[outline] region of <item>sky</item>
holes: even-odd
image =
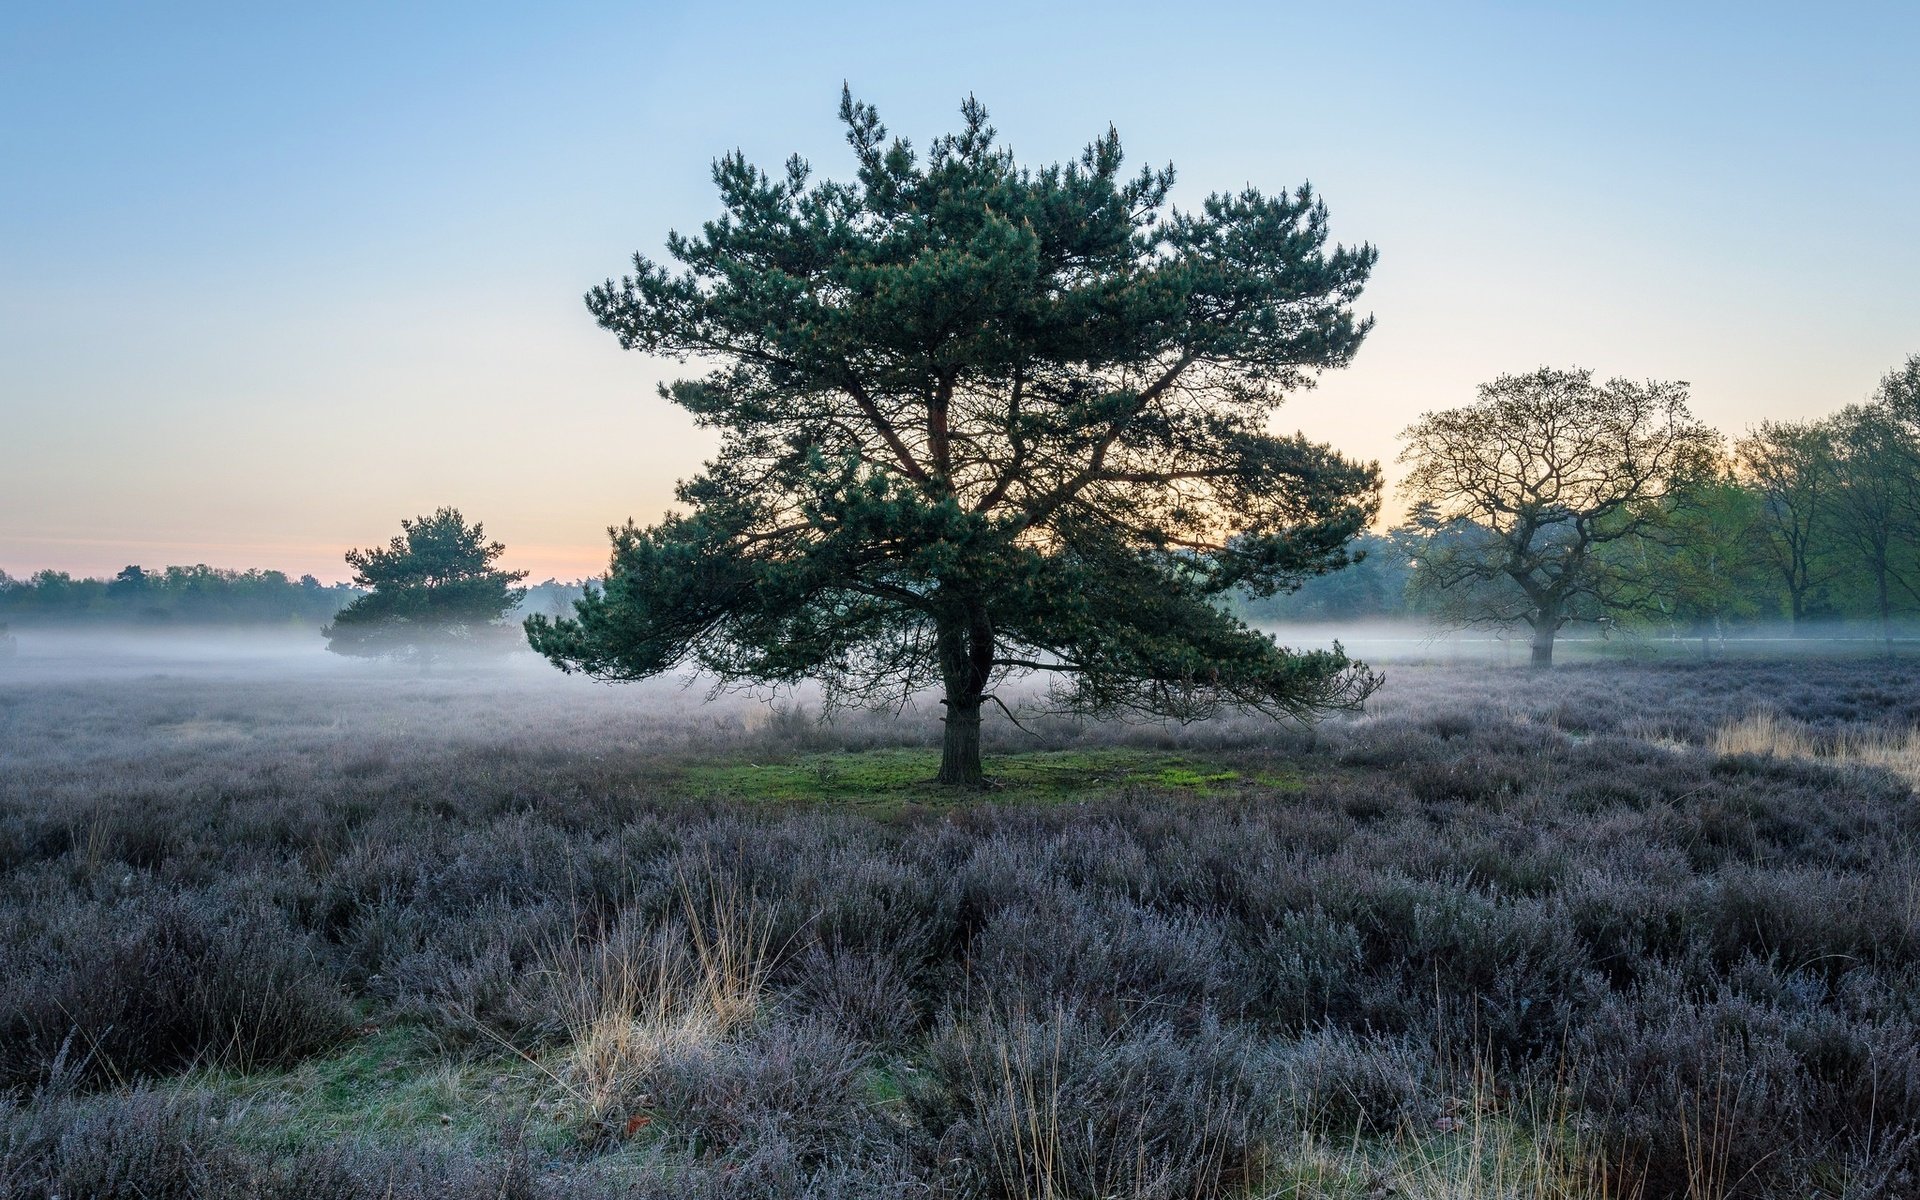
[[[1175,163],[1184,205],[1216,190],[1313,184],[1329,204],[1336,238],[1378,246],[1381,260],[1360,305],[1378,324],[1353,365],[1290,400],[1278,421],[1394,471],[1398,432],[1423,411],[1471,402],[1478,382],[1544,365],[1691,382],[1695,414],[1733,435],[1762,419],[1813,416],[1867,397],[1880,375],[1920,348],[1920,4],[975,4],[107,5],[15,0],[0,11],[0,570],[110,574],[128,563],[263,567],[343,579],[345,549],[385,541],[403,517],[454,504],[509,546],[506,564],[566,579],[603,569],[608,524],[658,519],[712,443],[654,390],[677,366],[624,351],[586,315],[582,292],[717,213],[709,163],[733,148],[772,168],[797,150],[829,179],[852,173],[835,110],[843,80],[918,146],[956,126],[959,100],[973,92],[1023,162],[1064,160],[1113,124],[1135,163]]]

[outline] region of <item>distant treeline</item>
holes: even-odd
[[[1337,622],[1355,619],[1411,618],[1420,614],[1412,590],[1412,561],[1397,536],[1364,533],[1354,542],[1354,550],[1362,555],[1361,560],[1343,569],[1307,580],[1298,590],[1266,597],[1236,596],[1232,606],[1241,617],[1255,624],[1298,622]]]
[[[110,579],[76,578],[63,571],[43,570],[19,580],[0,572],[0,620],[19,626],[94,622],[151,625],[321,625],[360,592],[350,584],[324,584],[309,574],[294,580],[279,570],[221,570],[201,564],[152,570],[130,565]]]
[[[1651,502],[1661,509],[1643,534],[1610,544],[1600,554],[1599,567],[1615,584],[1597,599],[1585,599],[1576,619],[1695,635],[1761,625],[1855,622],[1887,629],[1920,619],[1920,419],[1890,404],[1852,405],[1823,420],[1765,423],[1734,442],[1696,484]],[[1406,618],[1449,624],[1495,624],[1474,616],[1500,612],[1499,603],[1479,604],[1471,589],[1442,590],[1423,584],[1418,564],[1444,557],[1437,548],[1486,542],[1489,532],[1467,521],[1438,521],[1417,507],[1404,524],[1384,534],[1364,533],[1355,543],[1361,562],[1306,582],[1297,591],[1268,597],[1236,596],[1235,611],[1254,623]]]
[[[153,570],[130,565],[111,578],[76,578],[64,571],[43,570],[19,579],[0,571],[0,623],[20,627],[92,623],[149,626],[321,626],[364,591],[349,583],[325,584],[310,574],[294,578],[279,570],[227,570],[199,564]],[[567,583],[551,579],[528,590],[519,613],[564,614],[583,591],[583,582]]]
[[[309,574],[294,578],[276,570],[235,571],[197,565],[148,570],[132,565],[110,579],[76,577],[47,569],[19,579],[0,571],[0,621],[21,627],[86,622],[151,625],[323,625],[364,590],[346,583],[324,584]],[[1442,615],[1441,606],[1414,586],[1416,538],[1445,535],[1409,524],[1385,534],[1363,533],[1354,543],[1361,560],[1344,569],[1308,580],[1296,591],[1268,597],[1237,596],[1232,603],[1236,613],[1256,624],[1402,619],[1423,621]],[[1794,617],[1793,597],[1771,566],[1774,560],[1763,529],[1747,529],[1722,547],[1730,558],[1721,576],[1719,619],[1726,627],[1777,622]],[[1828,536],[1808,557],[1817,586],[1803,590],[1799,616],[1804,621],[1877,619],[1879,611],[1878,575],[1866,559],[1847,553],[1853,539]],[[569,615],[588,582],[551,579],[529,586],[516,614]],[[1920,584],[1920,531],[1913,531],[1891,546],[1889,578]],[[1920,618],[1920,596],[1903,586],[1888,590],[1890,616]],[[1742,524],[1762,521],[1766,506],[1763,495],[1753,492],[1720,500],[1743,513]],[[1641,613],[1643,624],[1665,624],[1656,606]],[[1688,633],[1697,631],[1696,620],[1676,620]]]
[[[573,616],[573,603],[584,595],[588,583],[598,584],[599,580],[583,580],[564,582],[551,578],[539,584],[528,586],[516,612],[520,616],[538,614],[550,617]]]

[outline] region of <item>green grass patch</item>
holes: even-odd
[[[910,806],[945,807],[979,800],[979,794],[943,787],[933,782],[939,766],[938,750],[915,748],[807,755],[776,762],[735,762],[700,765],[685,770],[684,784],[695,795],[798,804],[829,803],[884,810]],[[1109,793],[1128,785],[1206,792],[1249,783],[1292,791],[1300,786],[1298,779],[1280,772],[1247,777],[1241,770],[1165,752],[1126,748],[1099,748],[989,755],[986,764],[990,788],[984,798],[1002,803],[1071,800]]]
[[[475,1059],[446,1057],[434,1038],[414,1027],[399,1026],[366,1033],[333,1054],[315,1058],[285,1070],[247,1073],[201,1072],[178,1079],[179,1086],[221,1098],[228,1134],[249,1147],[285,1153],[360,1138],[417,1144],[433,1142],[474,1147],[491,1145],[504,1121],[518,1124],[525,1113],[541,1114],[556,1104],[554,1082],[534,1064],[508,1055]],[[528,1123],[528,1133],[562,1143],[573,1129],[535,1120]]]
[[[1153,777],[1154,781],[1164,786],[1175,787],[1204,788],[1215,785],[1233,782],[1240,778],[1239,772],[1230,770],[1214,771],[1184,764],[1162,766]]]

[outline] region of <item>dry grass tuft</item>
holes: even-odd
[[[557,1075],[583,1110],[589,1128],[626,1123],[640,1080],[670,1054],[712,1046],[753,1021],[760,1010],[768,972],[770,920],[751,895],[742,896],[730,883],[710,874],[702,886],[682,880],[683,920],[658,923],[636,931],[618,930],[584,949],[570,947],[554,956],[550,970],[558,979],[571,1042],[565,1065]]]
[[[1173,1165],[1162,1161],[1143,1122],[1128,1146],[1101,1146],[1101,1152],[1089,1153],[1075,1142],[1086,1137],[1073,1109],[1073,1082],[1063,1070],[1062,1025],[1057,1022],[1036,1038],[988,1037],[986,1045],[973,1043],[974,1032],[961,1027],[958,1036],[970,1063],[979,1071],[971,1086],[999,1100],[985,1111],[1002,1127],[985,1139],[992,1150],[990,1173],[996,1195],[1023,1200],[1063,1200],[1081,1194],[1080,1185],[1099,1196],[1157,1197],[1178,1194],[1180,1181]],[[1179,1174],[1218,1180],[1226,1171],[1229,1146],[1211,1129],[1200,1129],[1193,1161],[1179,1164]]]
[[[1021,1015],[947,1022],[936,1035],[935,1072],[946,1080],[960,1111],[947,1114],[949,1134],[940,1147],[955,1168],[959,1193],[1003,1200],[1074,1200],[1081,1197],[1126,1197],[1130,1200],[1180,1200],[1202,1196],[1243,1195],[1259,1185],[1271,1165],[1270,1125],[1242,1044],[1219,1031],[1191,1035],[1145,1020],[1119,1031],[1058,1008],[1043,1020]]]
[[[1920,727],[1902,731],[1856,730],[1828,739],[1819,738],[1806,726],[1782,717],[1771,710],[1762,709],[1722,725],[1714,736],[1713,748],[1717,754],[1812,759],[1843,765],[1862,765],[1886,769],[1916,787],[1920,787]]]
[[[1815,740],[1805,726],[1780,716],[1771,709],[1761,709],[1722,725],[1715,733],[1712,748],[1719,755],[1750,755],[1764,757],[1814,757],[1819,752]]]
[[[1638,1188],[1622,1192],[1603,1156],[1574,1134],[1581,1124],[1562,1086],[1538,1087],[1510,1096],[1484,1067],[1476,1069],[1461,1094],[1400,1125],[1386,1138],[1335,1138],[1309,1133],[1289,1159],[1282,1195],[1298,1200],[1402,1200],[1641,1200]],[[1688,1193],[1688,1200],[1719,1200],[1720,1193]]]

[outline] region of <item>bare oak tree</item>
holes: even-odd
[[[1422,591],[1466,597],[1471,602],[1452,609],[1458,621],[1474,623],[1526,622],[1532,632],[1532,664],[1551,666],[1556,633],[1571,620],[1600,618],[1636,602],[1646,585],[1606,549],[1627,539],[1654,535],[1672,511],[1666,501],[1711,471],[1719,436],[1691,417],[1685,383],[1616,379],[1596,385],[1591,371],[1542,368],[1525,375],[1506,375],[1481,386],[1475,404],[1425,414],[1402,434],[1409,444],[1400,457],[1412,467],[1403,491],[1433,533],[1415,542],[1415,586]]]

